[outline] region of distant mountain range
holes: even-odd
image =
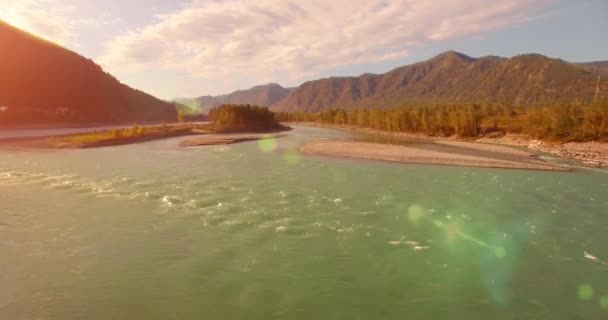
[[[133,89],[121,83],[92,61],[57,45],[20,30],[0,21],[0,128],[4,125],[13,125],[50,124],[54,123],[67,125],[71,124],[124,123],[171,120],[176,120],[175,104],[160,100],[139,90]]]
[[[301,85],[286,98],[274,105],[273,109],[279,111],[304,111],[315,112],[335,107],[346,108],[364,108],[404,106],[419,103],[446,102],[469,102],[496,101],[519,105],[531,105],[574,101],[589,102],[595,97],[599,68],[606,63],[600,62],[578,65],[536,54],[528,54],[507,58],[491,56],[480,58],[473,58],[458,52],[450,51],[441,54],[429,60],[401,67],[381,75],[367,74],[357,77],[335,77],[307,82]],[[600,93],[605,96],[608,92],[608,79],[600,82]]]
[[[222,104],[247,104],[269,106],[275,111],[301,111],[316,112],[332,108],[382,108],[439,102],[471,102],[494,101],[524,106],[568,102],[590,102],[597,96],[608,96],[608,60],[585,63],[572,63],[535,54],[528,54],[507,58],[492,56],[474,58],[458,52],[448,51],[426,61],[400,67],[383,74],[366,74],[356,77],[334,77],[306,82],[296,88],[285,88],[276,83],[266,84],[220,96],[205,96],[175,100],[194,113],[207,113],[209,109]],[[159,99],[121,83],[92,61],[57,45],[20,30],[0,21],[0,125],[41,124],[70,124],[121,123],[176,120],[176,105]]]
[[[224,103],[244,103],[271,106],[271,110],[293,112],[300,111],[317,112],[331,108],[381,108],[412,105],[422,103],[447,102],[472,102],[493,101],[525,106],[577,101],[585,103],[593,100],[598,88],[598,75],[600,78],[598,94],[602,96],[608,95],[608,61],[601,61],[585,63],[572,63],[536,54],[526,54],[508,58],[493,56],[474,58],[455,51],[448,51],[426,61],[400,67],[383,74],[366,74],[356,77],[334,77],[306,82],[296,88],[286,89],[276,84],[261,86],[223,96],[215,97],[208,96],[197,98],[198,108],[205,111],[214,106]],[[260,99],[269,95],[256,94],[271,85],[277,92],[272,98]]]
[[[180,103],[189,107],[192,112],[198,112],[207,113],[212,108],[224,104],[248,104],[262,106],[270,106],[275,104],[286,98],[293,89],[294,88],[284,88],[278,84],[274,83],[256,86],[246,90],[240,90],[226,95],[214,96],[203,96],[195,98],[182,98],[176,99],[176,102]]]

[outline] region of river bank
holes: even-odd
[[[458,142],[469,143],[467,147],[478,147],[486,149],[490,148],[490,145],[524,147],[536,152],[550,153],[562,158],[575,161],[585,166],[596,168],[608,166],[608,143],[602,142],[571,142],[561,143],[553,141],[540,141],[521,134],[507,134],[503,136],[494,138],[486,137],[468,140],[460,139],[456,136],[448,137],[434,137],[421,134],[398,132],[390,132],[345,125],[333,125],[305,122],[301,122],[296,125],[345,130],[352,132],[383,137],[388,140],[401,141],[409,141],[413,140],[426,141],[430,141],[436,143],[454,143]]]
[[[200,134],[204,131],[195,132],[204,128],[199,125],[186,124],[180,125],[174,125],[140,126],[136,126],[125,128],[114,128],[95,131],[61,135],[35,136],[14,137],[5,139],[0,139],[0,146],[11,147],[53,149],[75,149],[92,148],[130,144],[182,136]]]
[[[595,141],[583,142],[570,142],[562,143],[551,141],[542,141],[532,139],[524,135],[516,134],[506,134],[505,136],[497,138],[489,138],[485,137],[476,140],[476,142],[525,147],[532,150],[552,154],[562,158],[576,161],[587,167],[598,168],[608,166],[608,143]]]
[[[219,145],[232,144],[242,142],[261,140],[270,139],[276,139],[281,138],[287,136],[284,134],[262,133],[238,134],[215,134],[206,134],[199,136],[187,139],[180,142],[180,147],[191,147],[213,145]]]
[[[271,138],[279,138],[283,136],[275,133],[283,130],[259,133],[226,133],[218,132],[208,125],[204,124],[173,124],[175,125],[137,126],[126,128],[115,128],[98,131],[61,135],[36,136],[11,137],[0,140],[0,146],[9,147],[51,149],[78,149],[93,148],[131,144],[184,136],[199,136],[181,141],[180,146],[185,147],[227,144]]]
[[[299,148],[301,152],[315,155],[377,160],[405,163],[462,166],[491,168],[541,170],[548,171],[571,171],[571,168],[546,163],[536,158],[534,154],[500,146],[490,145],[486,148],[481,144],[462,142],[442,144],[438,143],[419,143],[412,146],[396,145],[356,141],[338,140],[314,140],[306,143]]]

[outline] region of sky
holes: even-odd
[[[266,0],[0,0],[0,19],[66,47],[92,59],[124,83],[165,99],[223,94],[261,84],[276,82],[286,87],[298,85],[305,81],[332,76],[350,76],[365,73],[381,73],[403,65],[425,60],[447,50],[454,50],[476,57],[488,55],[510,56],[532,52],[575,62],[608,60],[608,0],[310,0],[304,1]]]

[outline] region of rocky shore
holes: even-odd
[[[592,141],[590,142],[568,142],[564,143],[554,142],[549,142],[531,139],[524,135],[512,134],[508,134],[503,137],[497,138],[482,138],[475,141],[482,142],[525,147],[531,150],[552,154],[562,158],[576,161],[587,167],[599,168],[608,166],[608,143]]]

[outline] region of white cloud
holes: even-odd
[[[73,24],[68,17],[71,8],[64,5],[59,5],[51,0],[2,0],[0,3],[0,19],[14,26],[64,46],[68,46],[74,44],[76,36],[74,31]]]
[[[222,1],[194,1],[184,5],[180,10],[172,14],[159,16],[157,22],[113,39],[100,61],[108,70],[125,75],[151,69],[177,71],[205,80],[223,82],[227,78],[251,79],[252,84],[262,79],[272,79],[277,73],[297,81],[337,66],[372,63],[405,57],[411,49],[419,45],[477,34],[525,21],[546,1],[514,0],[496,1],[474,0],[449,1],[445,0],[314,0],[300,1],[274,0],[226,0]]]

